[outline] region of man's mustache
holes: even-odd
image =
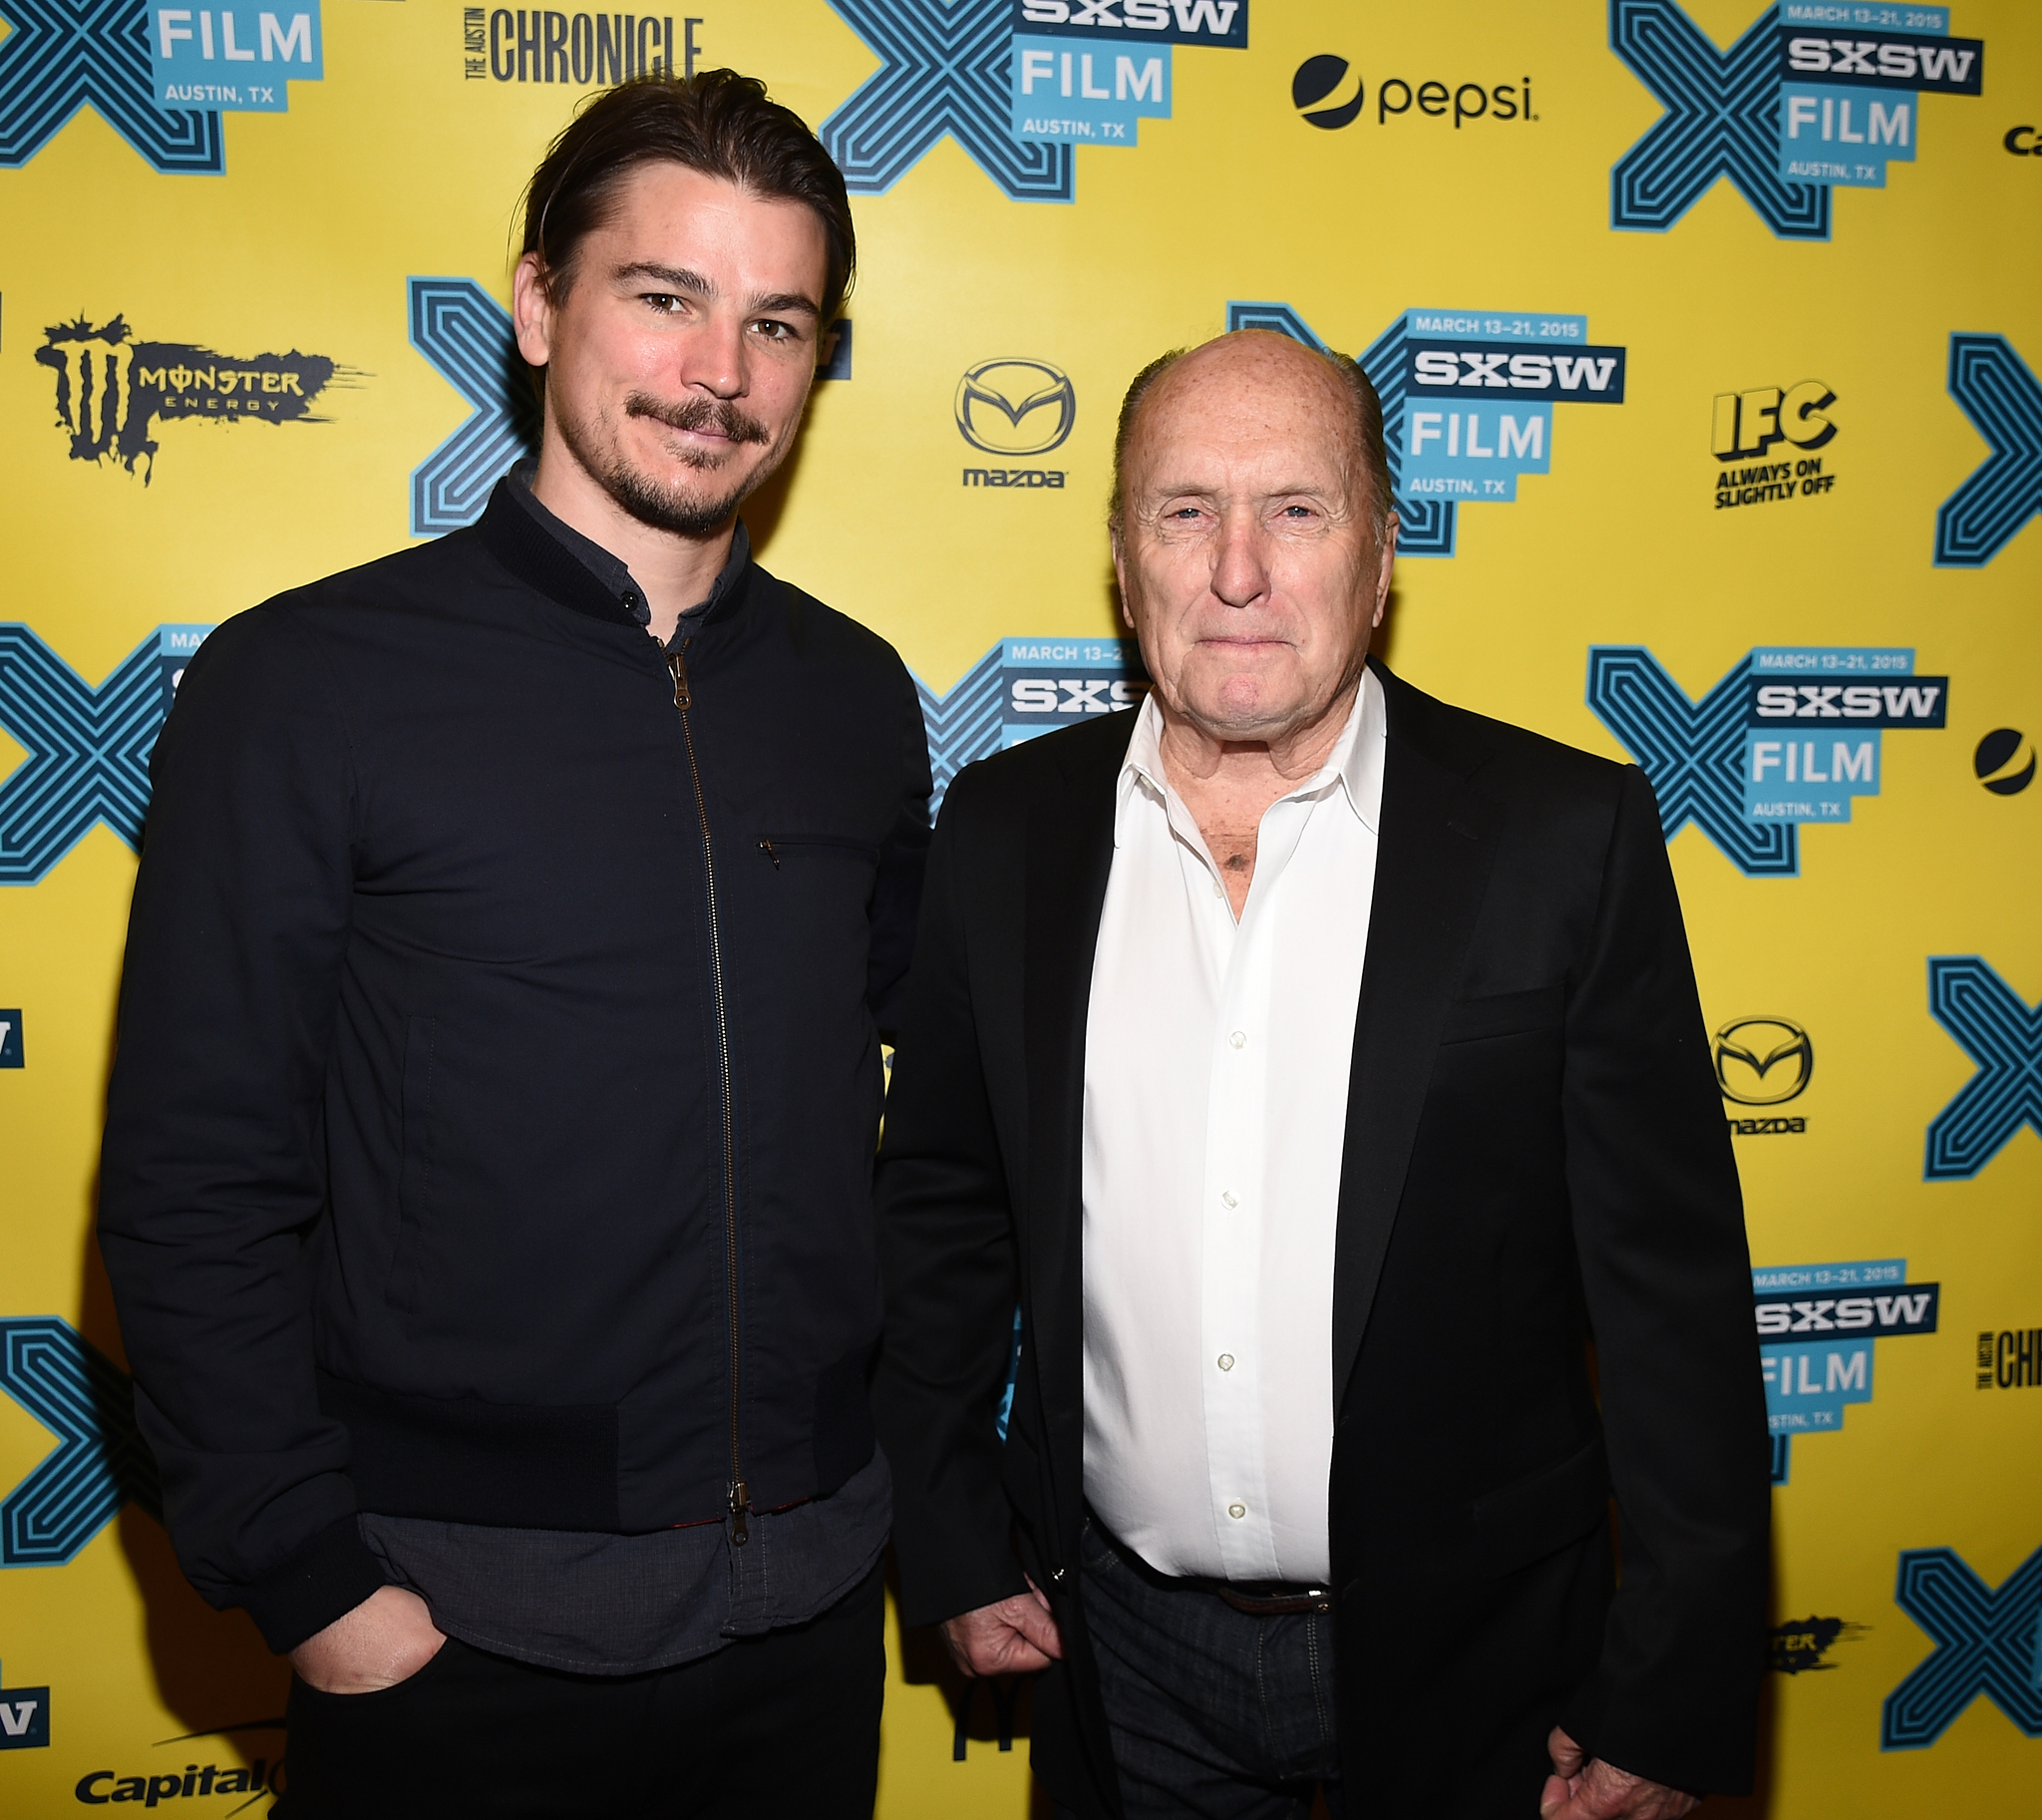
[[[771,439],[769,431],[760,421],[745,414],[731,401],[697,396],[680,403],[669,403],[647,394],[633,393],[626,402],[626,416],[653,419],[677,431],[698,432],[711,429],[735,443],[768,444]]]

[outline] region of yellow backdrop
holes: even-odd
[[[589,86],[652,60],[753,71],[822,131],[854,182],[862,272],[794,471],[750,515],[764,562],[891,638],[923,685],[938,770],[1115,700],[1121,654],[1101,521],[1115,406],[1129,375],[1160,351],[1248,320],[1364,355],[1389,404],[1407,533],[1387,647],[1400,672],[1449,699],[1647,766],[1660,793],[1744,1176],[1779,1489],[1764,1812],[1783,1818],[2026,1811],[2042,1792],[2042,932],[2034,737],[2042,728],[2042,17],[2010,0],[1933,7],[1687,0],[1402,6],[1286,0],[701,0],[704,16],[536,13],[428,0],[277,0],[280,11],[0,1],[0,1812],[45,1817],[129,1799],[260,1812],[281,1756],[284,1677],[241,1615],[208,1613],[177,1577],[122,1407],[121,1345],[90,1234],[97,1140],[147,756],[182,658],[205,628],[275,591],[466,521],[517,445],[501,318],[517,186]],[[1027,1813],[1025,1742],[1003,1755],[983,1696],[962,1763],[932,1659],[893,1643],[879,1810],[885,1817]]]

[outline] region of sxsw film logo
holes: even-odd
[[[1979,40],[1950,37],[1947,6],[1862,4],[1849,0],[1784,0],[1760,16],[1727,51],[1721,51],[1674,0],[1610,0],[1610,48],[1668,111],[1612,170],[1612,227],[1665,232],[1721,178],[1727,178],[1778,236],[1822,240],[1831,236],[1831,191],[1838,186],[1883,187],[1887,164],[1916,156],[1920,94],[1976,96],[1982,93],[1984,49]]]
[[[160,626],[95,689],[23,624],[0,624],[0,725],[28,754],[0,784],[0,886],[37,884],[97,823],[104,821],[138,851],[150,794],[149,759],[188,659],[211,627],[192,625]],[[19,1024],[12,1034],[19,1056]]]
[[[1747,875],[1789,877],[1799,874],[1798,825],[1850,822],[1853,798],[1880,794],[1883,729],[1942,729],[1947,713],[1948,677],[1914,675],[1912,649],[1858,647],[1770,647],[1751,652],[1696,703],[1642,647],[1602,646],[1589,652],[1587,703],[1650,777],[1668,840],[1690,819]]]
[[[0,1683],[0,1749],[47,1748],[50,1743],[50,1689],[46,1686],[9,1688]]]
[[[1621,405],[1624,397],[1625,349],[1588,344],[1585,317],[1410,310],[1405,319],[1400,491],[1416,499],[1431,496],[1462,501],[1514,501],[1519,475],[1549,472],[1553,402]]]
[[[35,361],[53,371],[57,423],[69,436],[69,459],[86,462],[117,461],[132,474],[141,463],[146,486],[160,445],[153,434],[159,422],[194,418],[272,423],[329,421],[311,414],[312,404],[343,370],[326,356],[271,352],[235,360],[198,345],[137,340],[122,314],[98,326],[85,318],[45,328],[45,344],[34,352]]]
[[[853,192],[885,192],[947,134],[1012,200],[1072,201],[1075,195],[1075,149],[1080,145],[1135,146],[1140,119],[1171,117],[1175,46],[1245,50],[1248,38],[1248,0],[830,0],[833,7],[879,61],[881,67],[825,120],[818,132]]]
[[[951,780],[966,764],[1092,715],[1103,715],[1139,705],[1149,686],[1135,639],[1060,639],[1023,636],[1002,639],[944,694],[917,679],[938,805]]]
[[[1964,1180],[1975,1176],[2026,1124],[2042,1136],[2042,1007],[2033,1007],[1980,956],[1933,956],[1928,962],[1930,1012],[1977,1065],[1978,1070],[1928,1126],[1923,1177],[1930,1181]]]
[[[1835,489],[1836,475],[1825,471],[1825,458],[1813,454],[1833,441],[1839,428],[1826,413],[1836,402],[1836,393],[1821,380],[1804,380],[1788,388],[1770,387],[1718,394],[1713,403],[1711,449],[1721,467],[1713,482],[1716,510],[1818,497]],[[1796,455],[1752,463],[1750,457],[1769,458],[1774,448],[1784,441]]]
[[[163,109],[199,108],[227,111],[287,112],[287,80],[322,80],[324,60],[317,3],[308,9],[281,13],[230,4],[202,8],[155,7],[148,9],[152,71],[157,105]]]
[[[1981,1693],[1993,1702],[2026,1738],[2042,1737],[2042,1548],[2031,1555],[1995,1589],[1988,1586],[1952,1548],[1905,1550],[1899,1556],[1894,1601],[1935,1643],[1931,1652],[1907,1674],[1881,1704],[1880,1744],[1886,1750],[1925,1748],[1933,1744]]]
[[[1737,1018],[1717,1029],[1712,1040],[1712,1058],[1721,1093],[1725,1099],[1739,1106],[1773,1108],[1798,1099],[1812,1081],[1815,1060],[1812,1042],[1806,1030],[1790,1020],[1766,1015]],[[1773,1114],[1729,1118],[1732,1135],[1777,1135],[1806,1133],[1805,1116]]]
[[[1878,1260],[1753,1270],[1755,1317],[1774,1458],[1773,1482],[1788,1482],[1788,1442],[1793,1435],[1840,1431],[1847,1405],[1872,1400],[1874,1340],[1936,1331],[1940,1284],[1907,1282],[1905,1260]]]
[[[1399,526],[1399,555],[1454,555],[1459,504],[1515,501],[1518,475],[1548,472],[1552,445],[1552,406],[1554,402],[1620,404],[1623,398],[1625,349],[1588,344],[1584,317],[1413,309],[1400,316],[1356,359],[1379,395]],[[1325,351],[1326,344],[1288,303],[1235,301],[1226,305],[1226,329],[1269,329]]]
[[[90,107],[159,173],[219,175],[225,167],[221,111],[287,111],[289,81],[320,80],[324,72],[321,16],[317,0],[270,10],[235,5],[199,7],[107,6],[95,0],[7,0],[4,16],[10,29],[0,44],[0,168],[20,168],[39,153],[83,108]]]

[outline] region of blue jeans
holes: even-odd
[[[1329,1612],[1255,1617],[1235,1610],[1210,1591],[1160,1588],[1119,1557],[1099,1526],[1088,1523],[1080,1547],[1083,1602],[1128,1819],[1194,1816],[1198,1820],[1305,1820],[1322,1785],[1333,1816],[1340,1816],[1334,1696],[1333,1618]]]

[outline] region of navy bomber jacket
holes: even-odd
[[[155,794],[134,902],[102,1174],[99,1234],[180,1564],[209,1602],[247,1607],[274,1648],[289,1649],[385,1582],[353,1519],[359,1510],[502,1527],[636,1533],[769,1511],[836,1489],[872,1456],[865,1372],[880,1320],[869,1189],[882,1092],[881,1053],[907,969],[927,839],[928,760],[913,681],[882,639],[749,564],[669,654],[502,486],[478,526],[276,598],[213,631],[187,670],[154,756]]]

